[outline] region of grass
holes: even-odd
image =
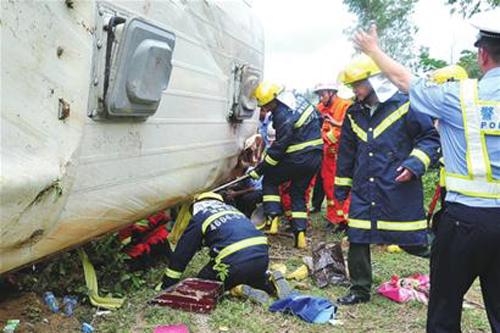
[[[403,276],[418,273],[429,274],[428,260],[419,258],[403,253],[393,254],[386,252],[385,247],[373,245],[372,250],[372,259],[374,286],[371,302],[348,307],[340,307],[337,317],[340,323],[334,327],[329,324],[308,324],[293,316],[279,313],[270,313],[264,308],[247,301],[226,296],[221,301],[214,312],[209,315],[203,315],[185,312],[167,308],[146,305],[147,300],[155,294],[151,288],[144,288],[128,295],[127,306],[97,321],[96,326],[98,333],[126,333],[153,332],[156,326],[180,324],[186,324],[192,332],[203,333],[207,332],[272,333],[276,332],[299,333],[318,332],[323,331],[349,333],[402,333],[425,332],[427,305],[415,302],[398,304],[375,294],[375,288],[393,275]],[[271,260],[271,264],[284,262],[290,271],[302,264],[301,257],[309,253],[293,249],[291,239],[275,236],[270,239],[272,258],[284,258],[284,260]],[[490,329],[484,309],[477,307],[463,310],[462,329],[464,333],[489,332]],[[307,278],[305,282],[310,288],[302,293],[327,297],[334,301],[348,292],[347,287],[331,286],[321,289],[315,287],[311,279]],[[321,241],[342,241],[323,230],[324,220],[322,216],[317,215],[313,217],[313,228],[309,235],[309,244],[317,244]],[[191,263],[185,276],[193,276],[209,259],[206,251],[197,255]],[[476,282],[465,298],[481,303],[480,285]],[[427,193],[426,205],[430,200],[428,194],[434,191],[431,175],[425,180]],[[161,272],[158,268],[152,276],[157,275],[159,280]]]

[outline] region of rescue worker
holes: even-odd
[[[396,244],[409,253],[420,256],[428,255],[427,238],[428,234],[426,216],[424,211],[422,182],[420,177],[425,173],[429,165],[437,160],[437,151],[439,147],[439,138],[430,117],[413,111],[409,104],[407,95],[398,92],[397,88],[381,75],[380,71],[372,60],[364,55],[355,58],[340,74],[340,78],[343,83],[352,87],[357,101],[348,109],[342,129],[341,140],[335,182],[335,195],[340,202],[346,200],[350,192],[352,197],[349,212],[348,236],[350,241],[348,256],[348,265],[352,284],[349,295],[341,298],[337,301],[344,306],[369,301],[372,282],[370,251],[370,244]]]
[[[417,111],[439,118],[446,174],[447,204],[446,210],[439,222],[432,249],[430,267],[431,286],[428,310],[427,333],[460,332],[463,298],[475,279],[479,276],[485,306],[492,332],[500,333],[500,135],[500,57],[500,8],[475,15],[470,23],[480,31],[475,45],[478,49],[478,64],[484,74],[480,80],[468,79],[441,84],[436,84],[426,79],[414,77],[409,70],[392,59],[380,49],[375,25],[371,27],[370,33],[358,33],[355,38],[358,47],[375,60],[388,78],[403,91],[410,93],[410,101]]]
[[[256,168],[249,173],[252,177],[259,178],[263,174],[263,198],[264,212],[267,218],[266,225],[270,227],[270,232],[277,232],[279,216],[283,214],[278,189],[279,185],[290,180],[291,184],[290,192],[292,204],[292,226],[295,237],[295,247],[302,249],[306,248],[305,232],[308,218],[305,194],[308,187],[321,164],[322,150],[323,143],[320,132],[320,117],[316,109],[303,97],[286,90],[280,85],[263,82],[255,89],[254,94],[260,107],[266,112],[272,112],[273,126],[276,132],[276,139],[268,149],[264,159]]]
[[[346,228],[347,222],[344,216],[344,209],[334,197],[334,182],[341,130],[342,123],[343,123],[346,111],[351,104],[351,101],[343,99],[337,96],[338,86],[333,83],[328,84],[318,84],[315,88],[314,93],[318,95],[320,101],[317,106],[318,111],[323,115],[322,136],[324,142],[323,151],[323,157],[320,178],[322,181],[327,199],[327,219],[330,225],[337,226],[333,233],[343,232]]]
[[[211,192],[207,192],[197,196],[192,206],[192,216],[173,253],[168,267],[162,281],[162,288],[167,288],[178,283],[186,267],[195,254],[203,245],[210,248],[209,254],[212,260],[198,273],[197,278],[222,281],[226,290],[229,290],[240,285],[247,285],[244,291],[259,294],[255,289],[262,290],[269,294],[273,293],[274,289],[266,272],[268,268],[269,261],[267,239],[261,231],[255,229],[253,223],[235,208],[224,203],[221,195]],[[242,292],[241,287],[236,289],[238,294]]]

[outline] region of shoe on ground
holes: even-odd
[[[290,285],[289,285],[284,276],[281,272],[276,270],[271,273],[271,280],[275,288],[277,296],[279,299],[283,299],[291,295],[294,291]]]
[[[363,296],[352,294],[350,294],[345,296],[338,299],[337,302],[340,305],[352,305],[362,303],[366,303],[370,301],[370,296]]]
[[[298,249],[307,249],[307,245],[305,233],[304,231],[300,231],[295,234],[295,247]]]
[[[264,305],[270,302],[270,296],[264,291],[259,289],[253,288],[248,285],[242,284],[232,288],[230,292],[232,296],[246,298],[256,303]]]

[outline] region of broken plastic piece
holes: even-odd
[[[172,326],[164,327],[165,326],[160,327],[156,327],[154,333],[189,333],[189,330],[187,326],[183,325],[174,325],[176,326]]]

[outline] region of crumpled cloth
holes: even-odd
[[[379,286],[377,292],[382,294],[385,297],[399,303],[403,303],[414,300],[427,304],[430,287],[430,283],[429,276],[417,273],[408,277],[392,276],[390,280]]]
[[[305,295],[298,293],[294,293],[287,297],[277,301],[272,304],[269,309],[270,312],[279,312],[290,313],[297,316],[308,323],[325,323],[334,319],[337,311],[337,306],[328,299],[323,297]]]

